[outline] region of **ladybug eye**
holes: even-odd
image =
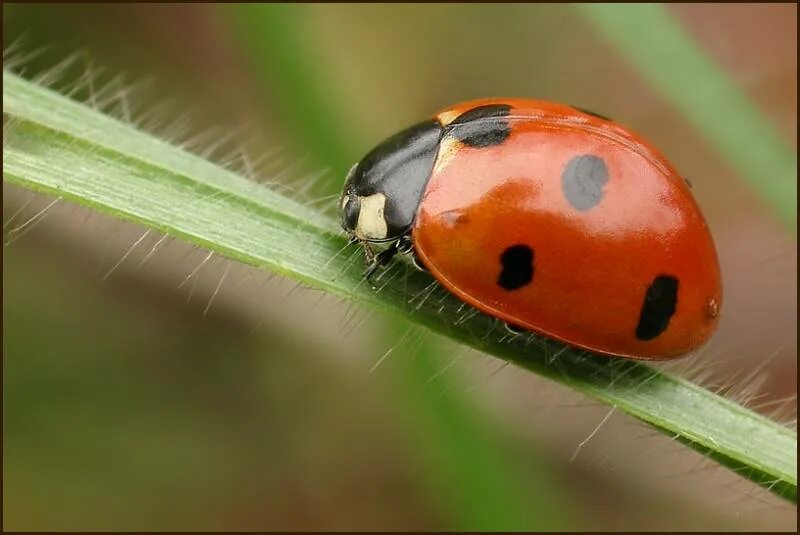
[[[361,207],[359,197],[355,195],[349,195],[343,207],[342,216],[342,226],[346,231],[350,232],[354,231],[357,225]]]

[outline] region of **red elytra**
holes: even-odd
[[[366,244],[410,239],[418,259],[444,287],[465,302],[516,327],[536,332],[593,352],[637,359],[665,359],[684,354],[704,344],[716,328],[722,297],[719,268],[712,236],[687,184],[656,149],[629,130],[603,117],[562,104],[520,99],[485,99],[458,104],[380,144],[350,171],[342,199],[343,226]]]

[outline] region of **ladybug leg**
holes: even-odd
[[[388,264],[398,252],[398,242],[394,242],[390,247],[376,254],[374,252],[370,247],[370,254],[367,254],[368,266],[364,275],[368,282],[372,282],[372,277],[378,269]]]
[[[413,264],[418,271],[428,272],[428,270],[421,261],[416,253],[410,236],[406,234],[399,239],[397,243],[397,250],[400,254],[411,255]]]
[[[374,263],[376,256],[375,252],[368,241],[363,241],[356,238],[355,241],[360,243],[364,252],[365,256],[366,263],[370,265]]]
[[[413,256],[412,257],[412,262],[416,269],[420,271],[427,272],[429,271],[424,265],[421,261],[419,257],[415,252],[416,251],[412,251]]]
[[[413,244],[411,240],[410,235],[406,234],[401,236],[396,243],[396,246],[399,253],[404,255],[409,254],[413,252]]]
[[[523,327],[513,324],[507,322],[503,322],[504,327],[508,333],[513,334],[511,335],[517,336],[523,334],[527,332]]]

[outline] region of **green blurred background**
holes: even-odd
[[[249,529],[796,529],[796,509],[627,417],[569,391],[501,363],[293,283],[217,258],[178,242],[148,235],[125,257],[143,230],[60,202],[4,249],[4,397],[3,522],[6,529],[244,530]],[[563,5],[4,5],[4,47],[16,58],[39,52],[22,63],[23,76],[35,78],[78,51],[81,55],[54,85],[86,99],[223,163],[240,158],[232,149],[247,148],[257,179],[287,187],[329,211],[347,167],[379,140],[455,101],[484,96],[524,96],[572,103],[629,124],[663,150],[691,181],[717,241],[726,291],[725,313],[719,332],[700,356],[677,364],[689,376],[702,371],[709,385],[754,386],[748,374],[759,371],[756,405],[790,423],[796,419],[797,335],[795,216],[757,192],[759,176],[722,139],[732,129],[764,154],[795,154],[797,123],[797,5],[673,5],[654,11],[633,6],[594,9]],[[4,236],[51,204],[52,200],[3,184]],[[720,70],[714,79],[687,72],[705,60]],[[695,83],[713,120],[692,111]],[[657,38],[676,34],[691,46],[665,48]],[[647,51],[672,61],[654,66]],[[224,143],[229,132],[246,133]],[[146,90],[127,90],[147,80]]]

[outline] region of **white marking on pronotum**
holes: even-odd
[[[102,280],[106,280],[125,260],[146,237],[150,234],[151,230],[148,229],[134,242],[119,260],[104,276]]]
[[[570,459],[570,462],[574,461],[577,456],[584,445],[590,441],[598,432],[602,426],[611,416],[616,410],[616,406],[612,406],[612,408],[586,438],[578,444],[573,454]]]
[[[358,237],[365,240],[374,239],[385,239],[388,233],[388,230],[384,214],[386,199],[385,195],[381,193],[360,197],[360,210],[355,232]]]

